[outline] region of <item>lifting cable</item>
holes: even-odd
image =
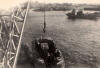
[[[46,4],[45,5],[46,1],[44,0],[44,22],[43,33],[46,33],[46,6],[45,8]]]

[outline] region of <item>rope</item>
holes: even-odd
[[[30,0],[28,0],[28,3],[26,12],[24,22],[23,24],[21,33],[19,41],[17,50],[14,62],[13,68],[16,68],[17,61],[19,52],[20,52],[21,44],[23,34],[25,25],[26,23],[27,16],[29,9],[30,4]]]

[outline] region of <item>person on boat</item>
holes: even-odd
[[[83,11],[81,10],[80,9],[77,13],[78,16],[82,16],[83,15]]]
[[[39,53],[43,51],[41,50],[45,50],[45,49],[49,51],[47,52],[53,53],[55,51],[56,47],[52,39],[50,38],[46,38],[42,39],[36,39],[35,42],[35,48]]]
[[[50,38],[45,38],[43,39],[39,39],[35,41],[35,48],[38,52],[41,58],[43,58],[46,65],[48,67],[53,64],[56,64],[57,61],[54,60],[57,60],[56,57],[61,55],[60,54],[60,53],[57,49],[52,39]]]
[[[76,10],[74,8],[71,13],[72,15],[76,15]]]

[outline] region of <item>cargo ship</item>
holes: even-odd
[[[84,11],[80,10],[76,12],[76,10],[74,8],[72,11],[66,14],[67,15],[69,19],[97,19],[97,15],[93,13],[84,13],[82,12]]]

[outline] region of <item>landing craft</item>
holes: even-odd
[[[36,68],[65,68],[65,65],[63,56],[61,51],[56,47],[56,43],[54,43],[54,40],[50,37],[47,35],[47,31],[46,26],[47,25],[46,21],[45,17],[46,19],[46,15],[45,8],[44,9],[44,23],[43,32],[43,36],[39,37],[41,38],[37,38],[33,41],[32,42],[32,50],[36,50],[34,51],[38,54],[38,58],[37,56],[35,64]]]
[[[39,38],[34,41],[32,41],[33,45],[32,43],[33,50],[34,49],[38,55],[38,57],[36,59],[36,65],[35,63],[36,67],[37,68],[37,67],[40,68],[65,68],[64,58],[63,57],[62,53],[56,46],[54,42],[50,37],[45,37],[47,38]]]
[[[37,56],[35,64],[36,68],[65,68],[65,65],[63,56],[61,51],[56,47],[56,43],[54,43],[54,40],[50,37],[47,35],[47,31],[46,27],[47,23],[46,22],[46,18],[45,5],[44,6],[44,23],[43,32],[43,36],[39,37],[41,38],[37,38],[33,41],[32,42],[32,47],[33,49],[31,50],[36,50],[34,51],[38,54],[38,58]]]

